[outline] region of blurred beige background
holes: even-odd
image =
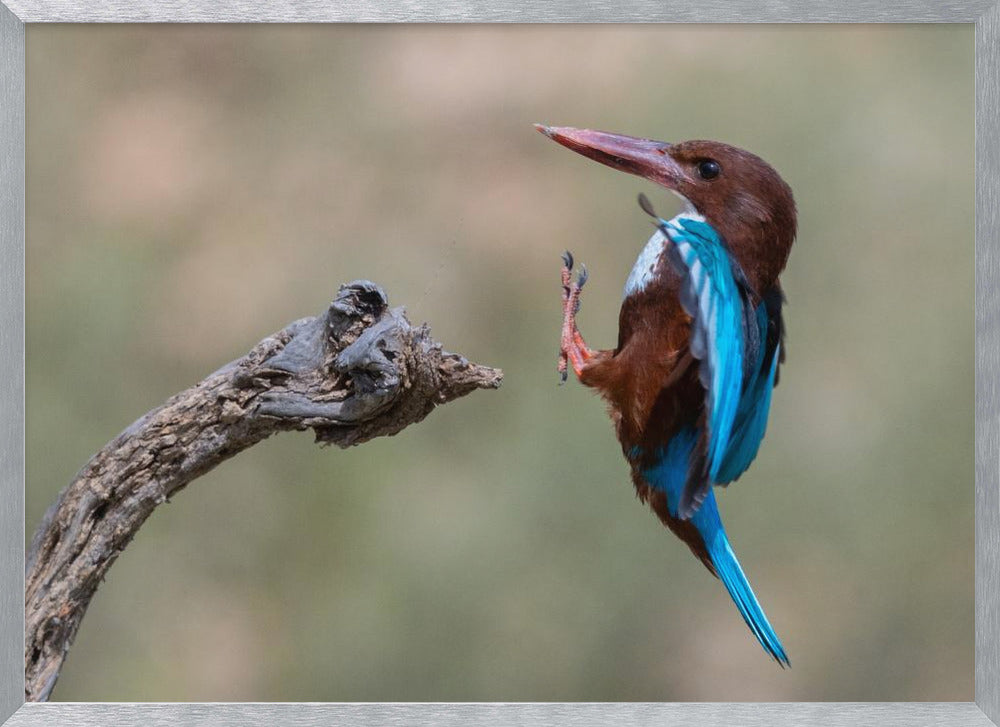
[[[599,27],[324,27],[33,26],[28,29],[28,538],[48,504],[90,455],[134,419],[295,318],[319,313],[343,281],[371,277],[450,349],[506,370],[505,386],[446,406],[403,434],[347,451],[318,449],[307,434],[280,436],[229,461],[156,512],[99,588],[53,697],[61,700],[971,700],[973,695],[973,35],[971,26]],[[580,320],[589,343],[613,345],[622,284],[651,227],[634,200],[644,190],[664,214],[677,208],[667,192],[579,157],[536,134],[532,121],[607,129],[666,140],[714,138],[747,147],[771,161],[796,191],[802,225],[786,274],[788,353],[764,449],[749,473],[719,498],[733,545],[793,661],[789,672],[767,661],[722,587],[636,500],[602,404],[579,385],[556,386],[560,252],[569,247],[592,272]]]

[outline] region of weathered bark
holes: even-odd
[[[392,435],[423,418],[436,406],[479,389],[499,388],[503,372],[467,362],[463,357],[445,352],[431,338],[427,327],[412,328],[401,309],[388,310],[384,291],[366,280],[344,285],[323,316],[299,320],[257,344],[250,352],[140,418],[92,457],[48,510],[34,536],[26,562],[26,700],[46,701],[92,596],[106,572],[156,506],[229,457],[279,431],[314,429],[317,442],[347,447],[379,436]]]

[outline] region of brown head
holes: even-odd
[[[551,139],[589,158],[616,169],[643,177],[659,184],[679,195],[714,228],[724,241],[756,291],[761,294],[775,283],[786,262],[796,234],[796,209],[791,189],[771,166],[754,154],[721,142],[700,140],[670,143],[605,132],[564,127],[549,127],[536,124],[536,128]]]

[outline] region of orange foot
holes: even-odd
[[[588,278],[586,268],[582,266],[575,282],[572,281],[573,255],[567,250],[563,255],[563,265],[561,273],[563,292],[563,321],[559,356],[557,368],[563,382],[567,380],[569,364],[579,379],[584,365],[595,354],[587,346],[577,327],[575,317],[580,307],[580,292]]]

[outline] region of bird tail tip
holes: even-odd
[[[754,593],[725,535],[724,531],[720,530],[709,548],[709,553],[718,576],[726,587],[744,620],[765,651],[784,669],[791,666],[790,661],[779,638],[767,618]]]

